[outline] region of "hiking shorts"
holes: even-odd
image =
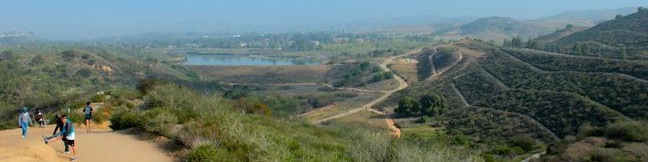
[[[71,146],[75,146],[75,140],[69,140],[64,138],[64,140],[65,144]]]
[[[90,114],[85,114],[85,120],[92,120],[92,115]]]

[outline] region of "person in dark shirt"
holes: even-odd
[[[89,132],[90,132],[90,125],[92,120],[92,116],[93,108],[91,107],[91,103],[89,102],[87,102],[85,108],[84,106],[83,111],[85,115],[86,131]]]

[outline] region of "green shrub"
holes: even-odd
[[[173,128],[178,122],[178,120],[176,116],[170,112],[158,108],[147,112],[143,115],[145,120],[144,123],[144,129],[147,131],[171,138],[175,136],[168,131]]]
[[[97,94],[95,95],[94,95],[91,101],[92,102],[96,103],[97,102],[104,102],[104,101],[106,97],[105,95],[101,94]]]
[[[648,127],[645,126],[648,125],[648,122],[644,121],[619,121],[621,122],[616,122],[606,126],[605,130],[605,134],[607,137],[620,139],[628,141],[639,142],[643,142],[648,141]]]
[[[189,162],[230,162],[243,161],[236,156],[232,154],[231,154],[225,149],[217,147],[211,144],[206,144],[198,147],[194,149],[187,155],[186,160]]]
[[[75,123],[85,123],[85,117],[83,113],[81,112],[75,111],[68,113],[67,119],[70,120]]]
[[[488,152],[495,154],[505,156],[519,155],[524,153],[524,151],[522,148],[518,147],[511,147],[504,145],[497,145],[490,151]]]
[[[426,116],[421,117],[418,121],[420,123],[427,123],[431,120],[430,117]]]
[[[539,149],[537,142],[532,138],[527,136],[519,137],[515,137],[510,140],[509,141],[510,145],[516,147],[518,147],[522,149],[526,152],[533,151],[531,150]]]
[[[635,156],[629,153],[614,149],[600,149],[602,148],[595,150],[591,155],[589,160],[591,161],[598,162],[596,161],[605,162],[609,161],[612,162],[632,162],[639,161],[639,159]]]
[[[483,158],[483,160],[486,162],[495,162],[497,161],[495,157],[494,158],[493,154],[487,153],[483,153],[479,155]]]
[[[458,135],[454,136],[452,140],[452,144],[455,145],[468,146],[472,144],[472,139],[470,137],[463,135]]]
[[[139,116],[139,114],[133,111],[124,111],[117,113],[113,114],[113,115],[110,120],[111,121],[111,125],[110,127],[115,130],[121,130],[136,127],[141,127],[143,122],[143,118]]]
[[[122,99],[127,100],[131,100],[139,98],[142,96],[140,92],[136,90],[131,89],[127,89],[119,88],[117,89],[112,89],[106,92],[106,94],[111,96],[114,98]]]
[[[98,124],[102,124],[106,119],[107,118],[105,114],[101,112],[97,112],[92,114],[92,119],[93,123]],[[85,121],[85,118],[84,119]]]
[[[617,141],[613,140],[610,140],[606,142],[604,147],[607,148],[623,148],[623,146],[624,146],[622,142]]]
[[[547,149],[547,153],[551,155],[555,155],[564,153],[568,146],[568,142],[561,140],[562,141],[557,141],[550,144],[549,145]]]

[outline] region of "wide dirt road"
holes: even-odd
[[[173,158],[165,154],[164,151],[152,143],[138,139],[134,135],[130,135],[120,132],[116,132],[108,130],[96,130],[90,133],[86,133],[82,126],[75,127],[78,156],[80,162],[86,161],[93,162],[124,162],[128,161],[147,162],[172,162]],[[63,153],[63,144],[59,141],[51,143],[47,145],[42,142],[41,135],[51,135],[54,126],[49,126],[45,128],[39,128],[33,127],[29,129],[29,136],[26,140],[21,138],[21,129],[16,129],[0,131],[0,161],[5,162],[28,162],[32,161],[45,162],[57,162],[70,161],[69,158],[73,155]]]
[[[348,111],[344,113],[339,114],[319,120],[318,120],[313,123],[319,124],[325,121],[327,121],[344,117],[361,111],[370,109],[377,104],[383,101],[389,97],[394,93],[398,91],[402,90],[408,87],[409,85],[404,79],[396,74],[394,74],[394,79],[395,79],[399,82],[399,86],[393,90],[385,91],[384,90],[384,94],[380,97],[360,107],[355,108]],[[388,68],[388,64],[390,64],[395,58],[402,57],[420,52],[422,51],[421,49],[417,49],[401,55],[393,56],[390,57],[384,60],[379,66],[382,70],[386,72],[390,72],[392,70]]]

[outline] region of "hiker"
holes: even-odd
[[[27,136],[27,133],[29,125],[33,124],[32,123],[27,107],[23,107],[22,109],[22,113],[20,114],[18,119],[18,123],[22,130],[22,137],[24,140]]]
[[[70,160],[74,161],[78,160],[76,148],[75,143],[75,133],[73,124],[71,120],[67,120],[67,115],[62,115],[60,119],[60,121],[65,124],[64,125],[62,129],[62,131],[55,135],[50,137],[43,137],[45,144],[48,144],[49,142],[53,142],[57,140],[61,140],[65,142],[65,145],[67,145],[71,146],[73,152],[73,156]]]
[[[52,138],[56,136],[57,131],[60,130],[60,132],[64,132],[64,123],[62,121],[60,116],[59,115],[55,115],[56,122],[56,126],[53,133],[51,134],[53,135],[47,138]],[[64,147],[64,153],[69,153],[69,148],[67,144],[66,143],[66,139],[62,139],[62,140]]]
[[[45,122],[44,119],[43,114],[40,109],[41,108],[37,108],[35,114],[34,112],[34,116],[36,120],[37,121],[38,121],[39,126],[43,127],[45,126]]]
[[[90,104],[92,103],[88,102],[87,101],[85,108],[84,106],[83,112],[85,113],[85,117],[86,131],[89,132],[90,132],[90,123],[92,119],[92,115],[93,109]]]

